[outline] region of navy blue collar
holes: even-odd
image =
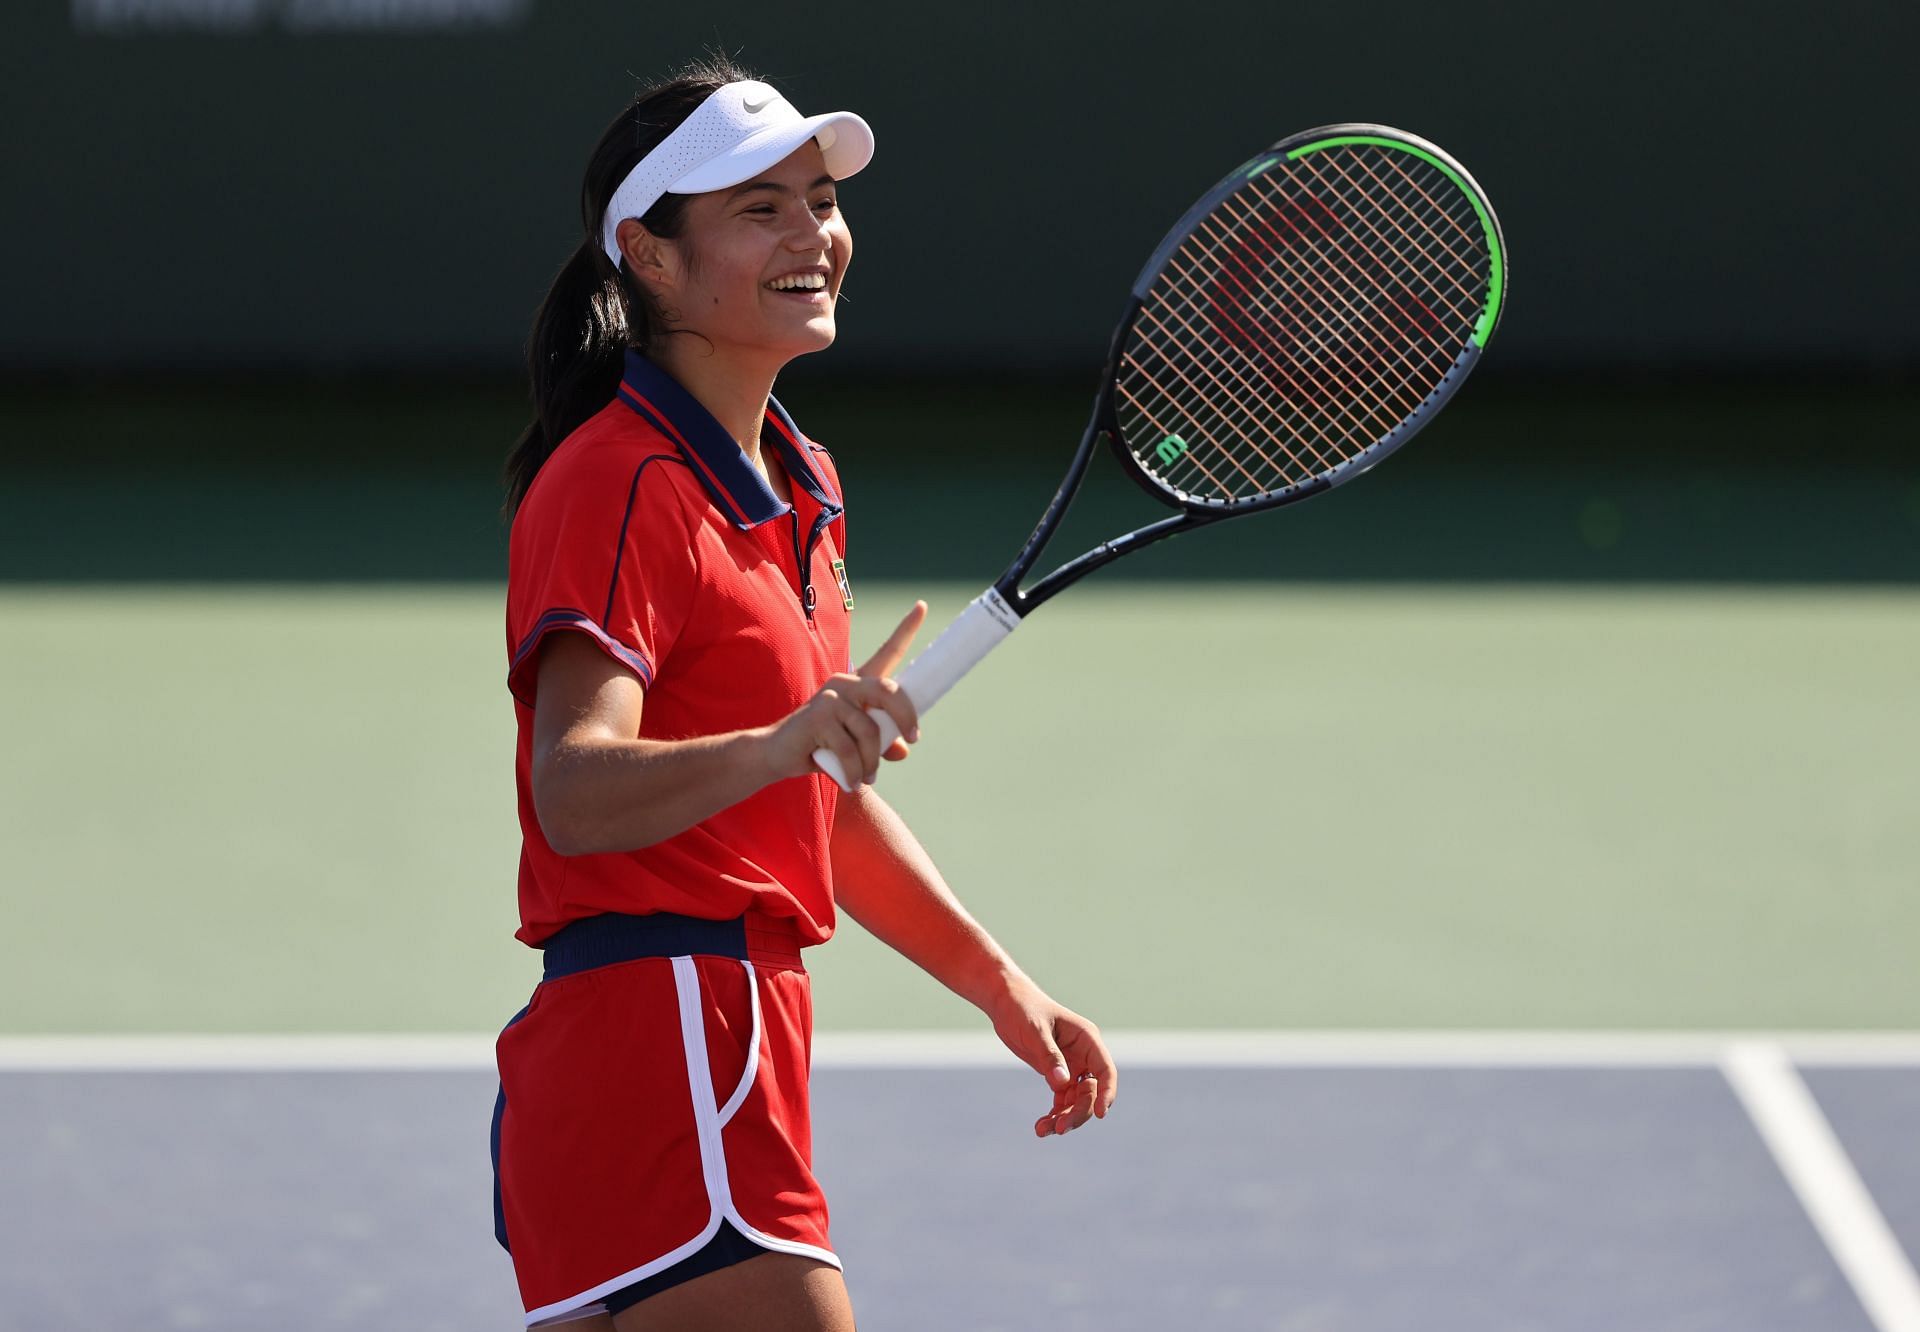
[[[742,531],[788,514],[790,506],[779,498],[716,419],[664,370],[633,349],[627,349],[624,376],[618,390],[619,399],[675,444],[707,487],[717,507]],[[822,508],[838,516],[843,504],[813,464],[803,435],[778,400],[769,399],[762,445],[773,444],[789,478]]]

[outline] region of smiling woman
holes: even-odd
[[[754,395],[793,357],[826,348],[835,338],[834,312],[840,284],[852,255],[852,237],[837,205],[837,182],[817,141],[810,139],[743,185],[690,197],[680,222],[678,238],[659,237],[633,217],[620,221],[615,232],[625,265],[664,313],[670,333],[694,335],[665,337],[651,356],[698,399],[736,413],[720,422],[737,436],[751,433],[764,408],[764,392]]]
[[[501,1088],[493,1125],[497,1234],[512,1256],[529,1323],[618,1329],[852,1329],[852,1315],[812,1164],[808,1087],[812,1002],[801,950],[829,939],[839,908],[984,1012],[1008,1047],[1047,1080],[1050,1106],[1033,1127],[1043,1137],[1075,1130],[1113,1103],[1114,1067],[1094,1025],[1047,997],[959,904],[911,832],[869,786],[882,759],[901,761],[919,735],[912,703],[891,679],[926,611],[917,604],[870,661],[851,670],[844,506],[835,465],[771,394],[783,366],[834,342],[834,309],[853,250],[838,188],[872,158],[872,132],[852,113],[801,116],[774,88],[729,65],[706,65],[643,93],[609,127],[591,157],[582,191],[583,238],[537,314],[528,350],[536,414],[507,460],[511,533],[506,621],[521,831],[520,940],[545,952],[544,980],[498,1041]],[[814,764],[823,748],[853,777],[844,791]],[[885,713],[905,737],[887,744],[867,710]]]

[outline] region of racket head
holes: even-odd
[[[1128,472],[1158,499],[1213,517],[1296,501],[1343,483],[1380,461],[1417,433],[1466,379],[1496,327],[1506,304],[1507,260],[1501,226],[1484,192],[1463,165],[1427,140],[1391,127],[1343,122],[1288,136],[1237,168],[1199,199],[1168,233],[1141,271],[1112,342],[1100,409],[1114,452]]]

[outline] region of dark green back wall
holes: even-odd
[[[1554,4],[1184,5],[1117,0],[1095,5],[642,4],[621,0],[383,0],[382,4],[288,0],[52,0],[9,15],[10,74],[0,88],[8,204],[0,228],[8,266],[0,370],[275,368],[509,369],[546,280],[578,238],[574,196],[587,150],[634,83],[717,40],[771,75],[803,110],[851,107],[874,122],[879,156],[845,194],[859,248],[834,359],[843,368],[977,366],[1090,368],[1138,262],[1196,193],[1273,137],[1348,118],[1395,123],[1441,142],[1478,174],[1504,216],[1514,283],[1495,363],[1532,368],[1920,364],[1920,271],[1910,248],[1920,194],[1912,164],[1910,64],[1920,26],[1909,3]],[[297,15],[437,10],[481,15],[462,30],[301,27]]]
[[[1125,560],[1097,577],[1570,581],[1842,582],[1920,584],[1920,391],[1840,385],[1738,383],[1678,388],[1519,382],[1477,379],[1404,453],[1352,485],[1278,515],[1224,525]],[[0,480],[0,581],[499,580],[505,573],[506,528],[499,515],[498,461],[526,414],[518,391],[482,383],[193,383],[101,394],[83,386],[35,388],[0,398],[0,437],[25,443]],[[960,379],[889,381],[870,375],[860,383],[796,382],[786,400],[804,427],[835,450],[849,503],[849,559],[855,578],[956,579],[983,584],[1002,569],[1051,493],[1085,416],[1084,384],[1006,379],[991,396]],[[1103,457],[1074,506],[1054,551],[1062,557],[1164,513]]]

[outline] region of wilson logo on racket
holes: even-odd
[[[1155,450],[1156,455],[1162,464],[1170,466],[1186,451],[1187,445],[1179,435],[1169,435],[1160,441]]]
[[[1245,356],[1246,372],[1258,377],[1263,389],[1293,404],[1324,401],[1348,368],[1346,331],[1323,323],[1327,293],[1342,280],[1338,262],[1329,260],[1348,224],[1321,198],[1288,182],[1263,211],[1246,205],[1222,219],[1214,276],[1206,286],[1207,307],[1214,334]]]

